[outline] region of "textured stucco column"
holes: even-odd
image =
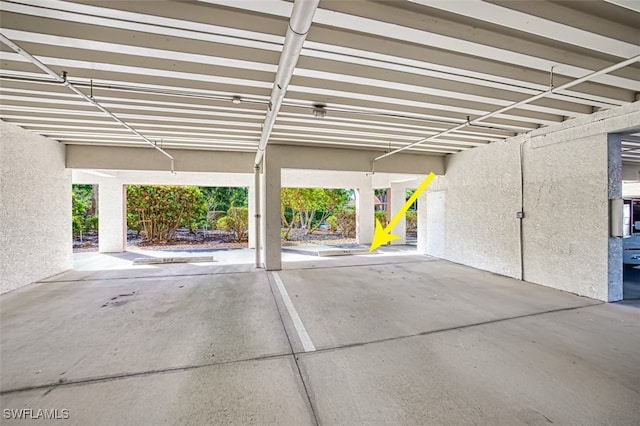
[[[396,213],[401,210],[406,201],[406,183],[397,183],[391,182],[391,206],[390,219],[395,218]],[[396,225],[391,232],[396,235],[400,236],[400,239],[391,241],[391,245],[402,245],[406,244],[406,216],[402,215]]]
[[[34,134],[12,124],[0,121],[0,293],[4,293],[39,280],[58,274],[72,268],[71,183],[71,172],[65,168],[65,146],[47,138]],[[30,308],[26,304],[24,309]]]
[[[425,191],[418,197],[417,214],[417,250],[418,254],[427,254],[427,208],[426,204],[427,200],[427,192]]]
[[[281,171],[280,166],[273,162],[269,162],[269,155],[267,154],[263,161],[261,181],[261,195],[260,199],[261,205],[261,230],[262,262],[266,270],[281,270],[281,224],[280,211]]]
[[[256,212],[255,197],[255,189],[253,185],[249,185],[248,188],[248,216],[249,220],[248,233],[248,248],[255,248],[256,236],[255,216]]]
[[[356,189],[356,239],[358,244],[371,244],[373,239],[375,218],[374,213],[374,191],[370,184]]]
[[[612,302],[623,300],[623,245],[622,238],[614,237],[610,234],[608,240],[608,301]],[[607,134],[608,164],[608,196],[609,200],[622,199],[622,155],[621,134]]]
[[[99,204],[100,208],[99,223],[99,252],[112,253],[123,252],[126,248],[126,209],[125,186],[118,180],[112,181],[104,181],[99,184]]]

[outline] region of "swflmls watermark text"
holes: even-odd
[[[64,420],[70,418],[70,411],[67,409],[43,409],[22,408],[18,409],[3,409],[2,414],[3,418],[7,420]]]

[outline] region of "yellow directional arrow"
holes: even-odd
[[[379,220],[376,218],[375,231],[373,241],[368,252],[372,252],[380,246],[392,241],[401,238],[397,235],[391,234],[391,230],[395,227],[401,218],[415,201],[427,187],[435,177],[435,173],[431,172],[420,185],[414,193],[398,212],[394,216],[385,228],[383,228]]]

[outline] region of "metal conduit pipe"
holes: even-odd
[[[260,191],[260,166],[264,157],[264,153],[278,113],[280,109],[288,86],[291,79],[305,39],[312,23],[313,17],[318,6],[320,0],[295,0],[278,66],[274,83],[267,108],[267,112],[263,126],[261,136],[254,163],[255,184],[255,200],[257,212],[255,216],[256,244],[256,254],[255,258],[256,268],[261,268],[261,231],[260,222],[261,218]]]
[[[275,79],[270,98],[259,144],[254,163],[259,166],[264,156],[264,152],[281,106],[289,83],[291,79],[301,51],[302,47],[312,23],[313,17],[318,6],[319,0],[295,0],[280,59]]]
[[[261,260],[261,228],[260,217],[261,219],[260,210],[260,166],[255,164],[254,169],[254,187],[255,219],[255,227],[254,227],[256,234],[254,238],[255,242],[255,267],[260,269],[262,265]]]
[[[9,39],[4,34],[0,33],[0,40],[32,63],[54,79],[56,83],[64,85],[81,97],[96,107],[142,139],[171,160],[171,172],[175,173],[174,162],[174,157],[172,156],[143,135],[97,102],[97,101],[80,90],[68,81],[66,71],[62,76],[58,76],[55,72],[29,53]]]
[[[577,79],[568,82],[557,87],[552,87],[546,91],[509,105],[484,115],[476,119],[467,122],[425,138],[377,157],[373,160],[374,162],[398,153],[405,150],[445,135],[468,126],[476,124],[482,121],[499,114],[545,97],[555,92],[567,89],[592,79],[600,75],[606,74],[640,61],[640,54],[605,68],[586,75]]]

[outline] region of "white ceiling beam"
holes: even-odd
[[[319,8],[314,17],[314,22],[326,26],[368,34],[377,37],[385,37],[411,43],[438,48],[459,53],[526,67],[546,72],[550,71],[553,67],[557,74],[578,78],[593,71],[593,70],[553,61],[538,57],[439,34],[407,27],[391,23]],[[206,2],[277,16],[288,16],[287,12],[292,7],[288,2],[240,2],[233,0],[206,0]],[[640,91],[640,81],[612,75],[600,75],[592,80],[604,84],[627,88],[631,90]]]
[[[556,40],[583,48],[617,56],[625,59],[640,53],[640,46],[611,38],[564,24],[552,21],[495,4],[485,2],[481,0],[448,1],[436,0],[408,0],[415,3],[498,25],[538,36]]]
[[[10,29],[2,31],[6,36],[14,40],[36,43],[54,46],[93,50],[128,55],[134,57],[141,56],[176,61],[182,61],[202,64],[269,72],[275,72],[277,68],[275,65],[248,61],[193,54],[94,41],[33,33]],[[386,88],[413,93],[418,93],[502,106],[509,104],[508,100],[478,96],[469,93],[455,92],[401,83],[328,72],[298,68],[294,71],[294,75],[331,81],[337,81],[382,88]],[[523,109],[565,116],[574,116],[581,115],[574,111],[562,110],[536,105],[525,105]],[[3,59],[19,61],[24,58],[17,54],[2,53]],[[48,62],[48,57],[40,59]]]
[[[180,79],[195,81],[201,81],[225,85],[235,85],[240,87],[245,86],[256,88],[265,89],[271,87],[271,83],[262,81],[235,78],[177,71],[164,70],[158,69],[107,63],[91,62],[86,61],[44,56],[36,56],[36,58],[48,66],[53,66],[65,68],[74,68],[86,70],[112,72],[117,73],[141,75],[151,76],[163,78]],[[10,60],[19,61],[10,52],[0,52],[0,60]],[[70,71],[70,78],[74,74]]]
[[[249,41],[259,41],[282,45],[285,37],[275,34],[262,33],[234,28],[230,26],[221,26],[133,12],[125,11],[113,8],[93,6],[79,3],[54,0],[20,0],[21,4],[2,2],[0,10],[86,24],[110,26],[114,23],[117,27],[129,30],[143,29],[147,32],[160,33],[167,35],[177,35],[176,31],[183,35],[190,34],[197,37],[198,33],[205,35],[220,35],[234,39],[243,39]]]
[[[166,50],[104,42],[87,39],[81,39],[45,34],[41,34],[17,30],[3,29],[3,33],[9,38],[14,40],[51,46],[90,50],[113,53],[138,57],[137,56],[210,65],[275,73],[277,69],[276,64],[271,64],[206,55]]]
[[[640,12],[640,2],[637,0],[604,0],[608,3],[616,5],[636,12]]]

